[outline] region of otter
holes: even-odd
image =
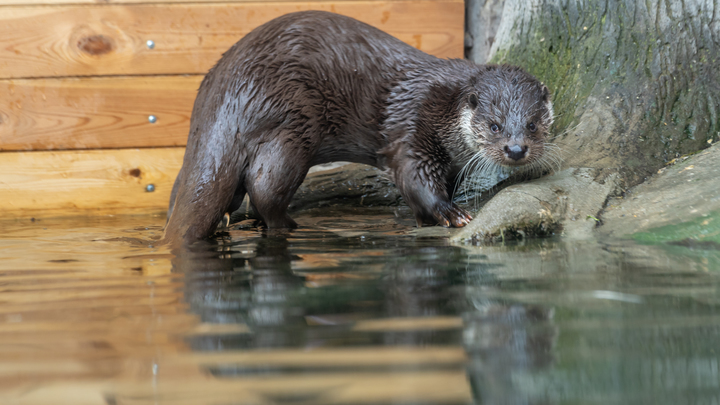
[[[371,26],[351,18],[327,12],[305,11],[285,15],[259,26],[229,49],[203,79],[194,104],[184,160],[171,194],[164,240],[169,243],[190,243],[212,235],[223,215],[238,209],[246,193],[255,212],[268,228],[295,228],[297,224],[287,213],[288,204],[312,165],[336,161],[350,161],[384,168],[413,212],[418,225],[437,224],[448,227],[463,227],[473,218],[451,199],[461,179],[490,167],[546,167],[546,137],[554,116],[548,88],[519,67],[475,64],[461,59],[440,59],[427,54]]]

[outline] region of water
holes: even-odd
[[[161,232],[163,217],[100,217],[4,221],[0,238],[0,404],[641,404],[720,404],[720,284],[719,251],[708,245],[702,249],[663,245],[642,245],[624,241],[574,241],[547,239],[480,247],[449,245],[442,228],[414,229],[407,213],[365,209],[357,212],[321,212],[297,218],[302,228],[291,233],[260,231],[247,221],[213,244],[176,254],[151,245]]]

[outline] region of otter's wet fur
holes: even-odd
[[[312,165],[335,161],[352,161],[386,169],[420,224],[426,223],[460,227],[471,221],[470,215],[450,200],[462,177],[473,177],[493,166],[549,167],[552,162],[546,153],[546,136],[553,119],[549,90],[519,67],[479,65],[463,60],[446,60],[430,56],[375,28],[348,17],[320,11],[308,11],[285,15],[258,27],[229,49],[203,80],[194,105],[184,162],[172,190],[164,239],[168,243],[188,243],[210,236],[225,213],[237,209],[247,192],[254,210],[269,228],[294,228],[297,224],[287,215],[288,204]]]

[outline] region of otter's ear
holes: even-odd
[[[542,90],[542,98],[544,102],[548,102],[550,98],[550,93],[548,88],[546,87],[548,86],[543,85]]]
[[[477,108],[478,104],[478,99],[476,94],[475,93],[471,93],[468,97],[468,102],[471,108],[473,109]]]

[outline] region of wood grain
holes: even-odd
[[[98,0],[0,0],[0,6],[14,6],[37,5],[55,5],[78,4],[96,5],[101,4],[115,5],[116,4],[127,4],[148,3],[148,0],[102,0],[102,3]],[[153,0],[152,4],[177,3],[218,3],[218,0]],[[265,0],[224,0],[223,3],[257,3]],[[314,0],[315,3],[325,2],[326,3],[336,3],[349,2],[358,0]],[[307,0],[283,0],[282,3],[307,3]],[[400,2],[408,0],[363,0],[367,2],[375,1],[390,2]],[[456,0],[434,0],[438,2],[451,2]]]
[[[176,74],[204,74],[230,46],[254,28],[280,15],[295,11],[314,9],[330,11],[351,16],[384,30],[413,46],[440,57],[463,57],[463,40],[464,6],[462,0],[449,1],[393,1],[250,3],[107,5],[90,6],[74,5],[51,7],[23,6],[0,7],[0,78],[19,78],[65,76]],[[146,44],[149,39],[155,42],[155,48],[149,49]]]
[[[127,372],[111,379],[89,378],[76,371],[82,378],[63,381],[45,381],[42,385],[20,380],[11,392],[10,400],[20,404],[51,405],[103,405],[109,403],[136,405],[168,404],[177,405],[205,405],[231,403],[256,404],[269,404],[292,401],[285,398],[311,399],[299,403],[320,405],[341,404],[391,404],[408,403],[437,404],[473,404],[472,390],[465,370],[383,370],[368,372],[352,372],[300,373],[288,375],[269,373],[265,376],[215,378],[210,373],[193,366],[176,366],[169,354],[159,360],[159,370],[167,370],[159,377],[140,375],[158,384],[138,383],[139,378]],[[83,370],[90,368],[86,364],[70,360],[58,363],[37,359],[37,368]],[[143,371],[151,367],[139,362],[130,364]]]
[[[202,76],[82,78],[13,80],[0,80],[0,119],[0,150],[36,150],[145,147],[185,145],[188,134],[189,123],[193,102]],[[155,123],[149,123],[149,115],[154,115],[157,119]]]
[[[184,148],[159,148],[155,149],[137,149],[43,152],[12,152],[0,153],[0,216],[50,216],[59,215],[141,212],[161,212],[166,210],[172,185],[182,163]],[[154,192],[147,192],[145,187],[151,183],[154,187]]]

